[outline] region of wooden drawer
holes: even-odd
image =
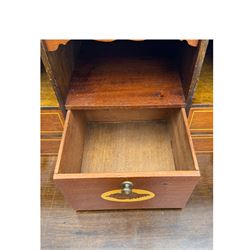
[[[211,135],[194,135],[192,136],[195,152],[198,153],[208,153],[213,152],[213,136]]]
[[[61,191],[70,205],[76,210],[126,209],[149,208],[183,208],[187,202],[193,190],[199,179],[200,174],[184,109],[178,108],[174,109],[124,109],[102,110],[68,110],[63,135],[58,155],[58,159],[53,177],[56,185]]]
[[[190,130],[192,134],[211,133],[213,133],[213,109],[211,108],[193,108],[190,110],[189,119],[189,124]]]
[[[54,110],[41,110],[41,134],[45,135],[48,134],[62,134],[63,130],[63,116],[61,111],[56,109]]]
[[[41,138],[40,142],[41,144],[41,155],[57,155],[58,153],[59,148],[60,144],[61,138]]]

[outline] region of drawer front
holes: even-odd
[[[59,148],[60,144],[61,138],[41,138],[40,142],[41,144],[41,155],[57,155],[58,153]]]
[[[62,134],[64,121],[62,113],[60,110],[41,110],[41,134]]]
[[[198,153],[208,153],[213,152],[213,137],[212,135],[200,136],[193,135],[192,137],[194,148],[197,154]]]
[[[212,134],[213,132],[213,109],[211,108],[191,108],[189,115],[188,123],[189,123],[190,132],[193,134],[198,134],[196,133],[203,134],[209,133]]]
[[[198,172],[196,176],[182,176],[180,172],[178,176],[168,176],[164,177],[160,176],[156,177],[150,176],[124,178],[126,177],[94,178],[73,178],[59,179],[55,178],[54,180],[57,186],[63,194],[68,203],[76,210],[128,209],[153,208],[183,208],[186,204],[193,190],[199,179]],[[133,194],[131,197],[125,199],[119,196],[121,193],[121,183],[124,181],[131,181],[134,187]]]

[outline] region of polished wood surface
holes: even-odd
[[[58,109],[47,110],[43,109],[40,111],[41,121],[41,127],[40,127],[42,136],[43,135],[47,134],[53,134],[62,135],[64,123],[64,118],[62,112]]]
[[[52,179],[56,161],[56,157],[41,157],[41,245],[42,249],[186,249],[212,249],[213,225],[213,200],[212,167],[212,154],[199,154],[198,158],[201,174],[201,179],[194,191],[186,207],[181,210],[171,209],[149,210],[106,211],[76,212],[66,203],[62,194],[55,187]]]
[[[180,77],[176,65],[171,61],[166,59],[155,57],[129,57],[89,58],[86,60],[79,61],[71,80],[71,87],[67,98],[66,105],[67,109],[98,109],[120,107],[178,107],[183,107],[185,104]]]
[[[78,210],[121,209],[150,208],[180,208],[184,207],[193,190],[199,178],[200,174],[189,131],[186,116],[184,109],[176,109],[171,111],[165,121],[157,121],[117,123],[87,122],[84,111],[68,111],[65,124],[65,128],[59,152],[57,164],[55,169],[54,180],[57,186],[74,209]],[[136,183],[139,189],[146,187],[157,195],[155,199],[139,202],[135,202],[127,204],[122,204],[115,202],[108,202],[100,198],[101,194],[107,191],[106,188],[119,188],[118,183],[128,179]],[[104,174],[108,173],[109,177]],[[171,172],[175,172],[174,176]],[[155,185],[158,181],[159,185]]]
[[[189,120],[188,118],[189,126],[190,130],[192,134],[213,134],[213,108],[191,108],[189,115]]]

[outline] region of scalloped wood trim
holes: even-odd
[[[57,50],[57,49],[61,44],[63,45],[67,44],[69,40],[44,40],[44,42],[48,51],[53,51]],[[191,46],[195,47],[198,46],[199,40],[185,40]],[[106,42],[112,42],[116,40],[117,39],[99,39],[95,41]],[[144,41],[144,39],[131,39],[129,40],[136,41]],[[181,40],[181,41],[185,41],[183,40]]]

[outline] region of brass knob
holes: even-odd
[[[124,181],[121,185],[122,193],[128,195],[130,195],[132,192],[133,187],[133,183],[129,181]]]

